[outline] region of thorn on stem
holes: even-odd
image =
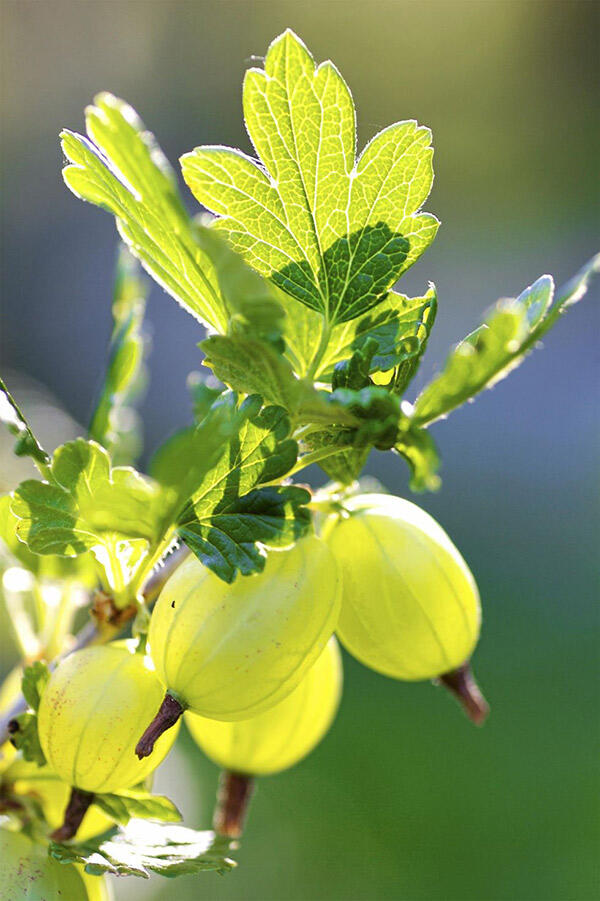
[[[449,690],[456,698],[471,721],[477,725],[482,725],[489,713],[489,706],[479,688],[471,670],[469,661],[460,667],[441,676],[437,681]]]
[[[136,747],[135,752],[137,756],[140,760],[150,755],[154,749],[155,743],[162,734],[177,723],[184,711],[183,705],[167,692],[156,715],[141,737]]]

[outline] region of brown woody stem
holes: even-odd
[[[220,776],[215,810],[213,818],[213,826],[217,834],[231,838],[239,838],[242,834],[249,805],[255,786],[254,777],[223,770]]]
[[[163,733],[176,724],[184,711],[184,707],[172,695],[167,692],[156,715],[141,737],[136,747],[135,752],[137,756],[140,760],[147,757],[151,754],[158,739]]]
[[[479,688],[471,670],[469,661],[460,667],[441,676],[438,681],[454,695],[471,721],[477,725],[482,725],[489,713],[489,706]]]
[[[94,794],[76,788],[72,788],[70,797],[65,811],[63,824],[52,833],[50,837],[57,842],[63,842],[73,838],[76,834],[90,805],[91,805],[94,799]]]

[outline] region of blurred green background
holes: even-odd
[[[431,278],[438,287],[441,310],[419,382],[433,375],[449,345],[474,327],[485,308],[502,295],[514,295],[546,270],[565,281],[598,247],[598,4],[583,2],[353,2],[238,2],[2,0],[2,369],[32,400],[33,418],[50,445],[71,435],[74,423],[50,415],[23,382],[27,376],[46,386],[74,421],[86,423],[101,376],[110,327],[110,291],[116,241],[110,218],[75,200],[62,185],[57,134],[62,126],[81,130],[83,106],[105,88],[132,102],[172,160],[199,143],[226,143],[251,151],[241,118],[241,80],[246,67],[286,25],[300,33],[318,60],[332,57],[353,89],[358,111],[359,145],[392,121],[413,117],[434,129],[436,180],[428,206],[444,223],[432,249],[402,281],[403,291],[416,294]],[[346,659],[346,689],[335,728],[313,755],[293,771],[261,781],[234,874],[163,881],[117,881],[117,899],[209,899],[213,901],[379,901],[586,901],[600,897],[598,808],[600,715],[598,652],[598,310],[591,296],[565,318],[537,353],[495,390],[434,428],[444,457],[442,492],[418,501],[447,528],[476,573],[484,603],[484,628],[474,667],[492,706],[492,717],[481,731],[471,726],[448,697],[431,686],[394,683]],[[148,307],[154,338],[150,388],[143,408],[148,450],[190,417],[185,375],[199,366],[200,327],[155,286]],[[158,789],[170,793],[192,825],[209,825],[217,773],[184,736],[157,778]],[[397,494],[409,492],[402,463],[375,454],[368,469]],[[4,484],[17,477],[4,450],[0,456]],[[4,667],[12,662],[3,644]]]

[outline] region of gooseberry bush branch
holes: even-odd
[[[121,240],[112,306],[114,324],[106,376],[86,435],[46,452],[4,383],[0,381],[0,417],[14,438],[14,454],[31,457],[41,478],[25,480],[0,502],[4,600],[13,623],[22,623],[21,662],[2,691],[0,802],[8,830],[27,822],[31,839],[65,864],[84,863],[87,873],[175,874],[232,868],[231,843],[240,833],[254,778],[292,766],[314,747],[332,724],[341,691],[341,660],[333,632],[360,661],[393,679],[435,679],[455,693],[473,722],[481,723],[489,711],[468,666],[480,629],[479,596],[469,568],[441,527],[409,501],[362,491],[360,477],[371,451],[391,452],[407,461],[413,492],[439,489],[439,454],[428,427],[509,374],[585,291],[600,262],[596,256],[560,291],[545,274],[514,298],[499,300],[476,329],[452,349],[442,370],[415,399],[410,390],[435,322],[438,298],[432,283],[416,298],[397,293],[397,282],[431,245],[440,224],[424,207],[433,183],[431,131],[409,119],[380,131],[357,155],[355,110],[351,92],[332,62],[317,65],[301,40],[288,29],[270,45],[262,68],[248,69],[243,88],[244,120],[257,158],[220,145],[198,147],[180,158],[183,179],[200,205],[190,216],[175,173],[131,106],[105,92],[86,111],[86,135],[63,130],[64,181],[74,195],[112,214]],[[204,375],[190,380],[193,419],[156,449],[144,474],[135,465],[141,451],[141,422],[135,406],[144,389],[149,343],[144,323],[148,285],[139,265],[196,320]],[[182,714],[198,746],[224,770],[213,833],[172,826],[179,815],[173,804],[150,793],[150,775],[174,742]],[[292,480],[316,463],[331,482],[317,493]],[[29,788],[35,780],[62,791],[59,814]],[[74,638],[74,619],[82,608],[92,617]],[[133,638],[124,645],[112,640],[130,626]],[[138,731],[123,735],[124,720]],[[101,825],[92,829],[90,808]]]

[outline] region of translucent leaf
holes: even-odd
[[[125,825],[133,818],[156,820],[166,822],[178,822],[182,819],[181,814],[172,801],[165,797],[134,789],[114,794],[95,793],[93,803],[98,806],[116,822]]]
[[[164,511],[166,498],[160,486],[128,467],[111,467],[107,451],[95,442],[78,439],[62,446],[55,452],[51,470],[53,484],[33,480],[23,481],[14,494],[11,509],[18,520],[17,535],[35,553],[69,557],[91,551],[106,573],[111,588],[126,585],[141,562],[161,538],[164,528]]]
[[[283,291],[325,316],[329,325],[354,319],[382,300],[400,276],[424,252],[435,236],[439,224],[435,217],[419,211],[429,193],[433,179],[431,133],[413,121],[399,122],[379,133],[355,159],[355,112],[352,97],[340,74],[330,61],[317,66],[306,47],[289,29],[270,45],[263,69],[249,69],[244,80],[243,101],[246,126],[260,161],[223,146],[201,147],[181,158],[184,177],[199,201],[220,217],[216,224],[257,271],[271,278]]]
[[[80,863],[89,874],[110,873],[114,875],[131,875],[148,878],[152,871],[166,877],[195,874],[204,871],[228,872],[237,865],[229,856],[232,846],[231,841],[210,831],[198,831],[178,825],[153,823],[133,818],[125,828],[83,843],[63,845],[52,842],[49,847],[50,856],[64,863]]]
[[[130,105],[106,92],[95,97],[95,104],[86,110],[87,138],[66,130],[61,134],[63,152],[69,163],[63,171],[64,180],[75,195],[106,210],[115,216],[119,233],[130,249],[156,281],[197,319],[217,330],[225,331],[227,314],[220,292],[217,277],[211,262],[196,240],[195,227],[181,201],[173,174],[162,152]]]
[[[414,409],[414,422],[422,425],[430,423],[442,417],[484,389],[493,386],[519,364],[568,307],[583,297],[594,273],[600,272],[600,254],[582,268],[578,274],[560,291],[553,304],[554,284],[551,275],[542,276],[515,300],[500,300],[488,314],[484,323],[455,347],[447,358],[443,371],[426,387],[417,399]]]

